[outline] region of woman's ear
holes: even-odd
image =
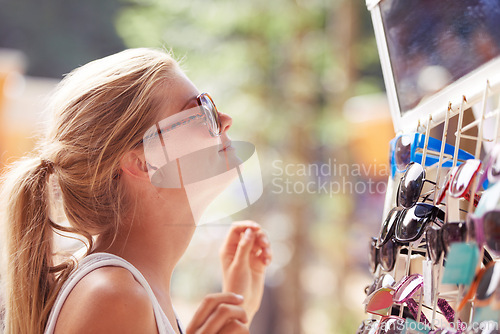
[[[144,155],[137,152],[137,150],[131,150],[122,157],[120,161],[120,166],[123,171],[124,172],[129,175],[136,178],[142,178],[149,179],[148,173],[147,166]]]

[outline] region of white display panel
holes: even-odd
[[[449,102],[456,111],[465,95],[469,106],[481,100],[487,81],[491,90],[496,91],[500,89],[500,4],[498,0],[469,0],[465,1],[443,0],[438,2],[430,0],[383,0],[381,1],[368,1],[367,5],[371,12],[388,98],[396,132],[409,132],[417,130],[417,127],[431,115],[435,122],[442,122]]]

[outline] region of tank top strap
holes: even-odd
[[[143,287],[146,291],[151,301],[159,334],[176,334],[168,320],[150,286],[139,270],[126,260],[113,254],[105,253],[94,253],[86,257],[78,263],[76,268],[67,279],[60,290],[52,309],[45,330],[44,334],[53,334],[58,316],[66,299],[76,284],[84,277],[92,271],[105,266],[115,266],[122,267],[128,270]],[[183,331],[179,321],[176,315],[178,325],[182,333]]]

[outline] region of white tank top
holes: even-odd
[[[176,334],[167,317],[163,311],[149,284],[139,270],[130,263],[122,258],[112,254],[106,253],[94,253],[79,261],[77,268],[73,271],[64,284],[59,292],[48,319],[44,334],[53,334],[58,316],[67,297],[77,283],[85,276],[93,270],[106,266],[114,266],[123,267],[133,274],[134,278],[142,285],[149,295],[153,308],[159,334]],[[182,334],[184,332],[176,314],[177,324]]]

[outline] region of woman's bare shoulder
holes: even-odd
[[[57,322],[55,334],[66,333],[156,333],[157,329],[151,301],[146,291],[128,270],[120,267],[113,267],[109,266],[97,269],[88,274],[78,282],[67,298],[63,306]]]

